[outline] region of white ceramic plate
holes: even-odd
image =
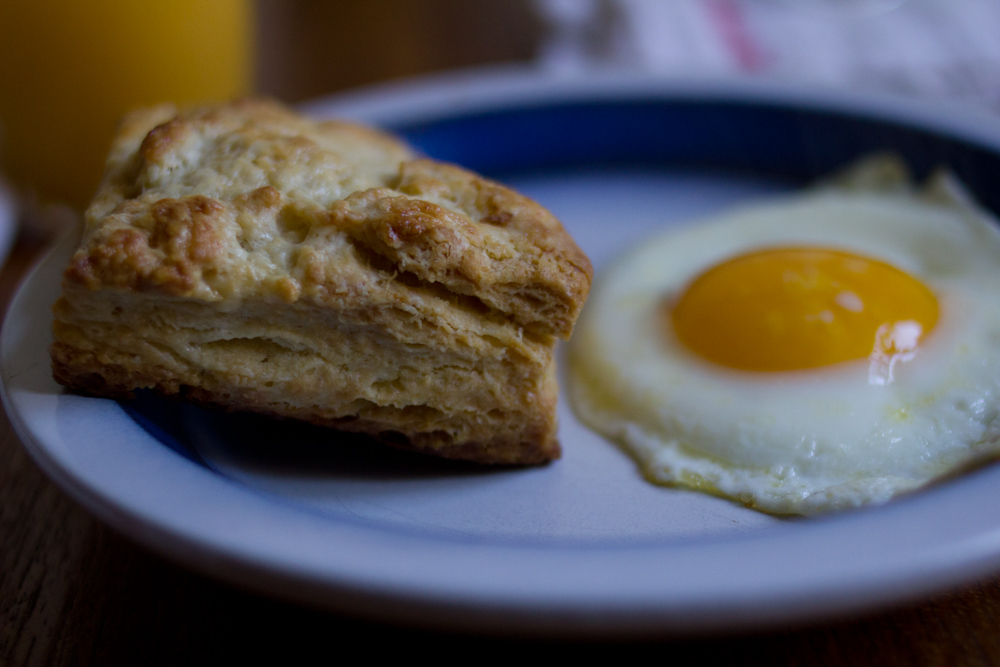
[[[31,274],[13,304],[0,343],[4,403],[27,448],[53,480],[107,523],[160,552],[229,580],[338,609],[381,617],[465,627],[547,632],[622,633],[743,627],[827,616],[921,596],[1000,570],[1000,467],[987,468],[883,507],[812,520],[779,520],[706,495],[650,486],[616,447],[582,428],[564,404],[559,407],[565,458],[545,468],[489,470],[384,451],[314,429],[213,413],[147,398],[127,408],[113,401],[64,394],[51,378],[48,359],[50,310],[70,247],[66,241]],[[902,152],[920,170],[948,161],[972,187],[1000,180],[1000,130],[991,118],[895,101],[732,83],[688,83],[635,79],[548,80],[503,72],[404,85],[309,105],[315,114],[347,116],[394,127],[430,154],[497,175],[548,206],[562,219],[598,268],[649,232],[753,198],[772,196],[880,146]]]

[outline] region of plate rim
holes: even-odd
[[[299,552],[264,547],[245,531],[214,540],[203,525],[193,532],[182,516],[170,516],[148,499],[140,506],[123,503],[120,488],[112,493],[64,453],[32,408],[41,398],[23,384],[27,374],[44,372],[17,367],[11,356],[25,344],[22,324],[49,306],[31,301],[46,279],[58,281],[57,248],[28,274],[12,301],[0,338],[0,394],[13,426],[29,453],[52,480],[85,508],[122,533],[181,562],[230,581],[276,595],[377,618],[457,628],[542,634],[579,633],[611,635],[701,631],[769,626],[781,622],[812,620],[913,599],[985,576],[1000,568],[1000,521],[952,527],[966,532],[960,556],[952,543],[936,545],[902,571],[894,561],[864,572],[847,588],[834,577],[813,577],[809,591],[793,586],[764,592],[739,582],[720,581],[707,596],[677,584],[636,597],[644,582],[624,574],[610,584],[626,585],[626,593],[611,586],[583,591],[565,587],[614,548],[585,562],[557,563],[564,572],[555,574],[557,590],[532,590],[522,585],[505,594],[493,584],[462,590],[476,575],[460,571],[457,581],[447,581],[448,571],[386,581],[379,572],[352,562],[353,571],[332,571]],[[620,77],[553,78],[532,72],[502,70],[466,73],[413,81],[316,101],[303,107],[312,114],[392,124],[401,100],[412,100],[411,112],[430,116],[447,110],[451,116],[518,102],[525,94],[533,101],[580,100],[639,93],[665,96],[729,98],[753,93],[755,99],[819,105],[835,100],[839,110],[855,97],[842,91],[811,90],[789,85],[740,81],[680,81],[648,76]],[[896,515],[936,502],[953,509],[961,507],[960,486],[1000,500],[1000,469],[988,469],[906,500],[858,513],[815,520],[786,531],[737,538],[750,554],[760,558],[775,534],[802,543],[838,539],[846,524],[873,535]],[[904,118],[935,131],[956,125],[973,134],[960,137],[1000,151],[1000,122],[952,107],[865,94],[848,111],[854,114],[869,108],[876,114],[905,109]],[[509,577],[518,576],[504,559],[539,559],[544,547],[449,544],[451,562],[464,556],[481,558]],[[198,480],[231,503],[267,504],[233,482],[216,476],[186,461],[157,461],[154,466]],[[629,547],[634,563],[655,570],[659,556],[655,547]],[[695,560],[708,556],[703,545],[670,547]],[[400,536],[382,542],[384,536],[360,535],[384,548],[399,548]],[[74,400],[100,402],[104,409],[121,410],[111,401],[74,396]],[[552,554],[535,563],[543,572],[557,562]],[[280,519],[295,522],[295,511],[279,508]],[[421,567],[434,567],[426,552],[419,553]],[[314,530],[315,522],[298,522],[294,529]],[[65,253],[73,239],[65,237],[60,248]],[[422,540],[406,535],[402,543]]]
[[[763,77],[704,76],[699,77],[608,68],[590,72],[550,72],[520,65],[501,65],[452,71],[372,85],[308,100],[295,106],[299,111],[320,118],[338,118],[389,127],[498,110],[510,105],[530,108],[540,103],[553,104],[602,101],[613,102],[624,97],[645,97],[658,100],[775,103],[808,110],[830,111],[909,125],[977,143],[987,143],[1000,150],[1000,126],[995,113],[971,104],[918,97],[897,92],[856,89]],[[405,97],[406,105],[394,104]]]

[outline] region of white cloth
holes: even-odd
[[[818,84],[881,90],[977,103],[1000,111],[1000,0],[536,0],[539,11],[553,29],[540,57],[542,66],[557,71],[577,71],[592,68],[622,67],[689,76],[760,76]]]

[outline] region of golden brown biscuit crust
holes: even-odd
[[[460,168],[415,157],[406,145],[373,130],[343,123],[310,121],[272,102],[252,101],[181,113],[164,106],[128,116],[112,148],[103,185],[87,213],[82,242],[64,275],[64,296],[55,307],[53,366],[56,379],[74,389],[107,396],[126,396],[143,387],[233,409],[245,409],[368,433],[392,443],[456,458],[505,463],[537,463],[557,456],[553,348],[556,337],[568,337],[590,286],[591,265],[554,217],[530,200]]]

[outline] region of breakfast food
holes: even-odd
[[[651,239],[612,266],[598,279],[570,346],[570,398],[578,417],[594,429],[625,446],[653,482],[710,492],[771,513],[807,514],[880,502],[1000,454],[1000,291],[1000,226],[971,202],[953,178],[939,173],[920,192],[898,177],[898,164],[877,162],[859,168],[839,184],[730,212],[720,218]]]
[[[403,143],[377,131],[345,123],[310,121],[273,102],[255,100],[183,112],[165,106],[135,113],[125,120],[110,152],[104,181],[87,213],[81,243],[64,275],[62,296],[55,305],[54,340],[51,350],[54,378],[71,389],[100,396],[128,397],[141,388],[229,409],[251,411],[369,434],[392,445],[447,457],[489,463],[532,464],[557,458],[555,406],[557,395],[553,351],[556,339],[568,337],[590,286],[591,264],[554,217],[530,200],[461,168],[418,157]]]

